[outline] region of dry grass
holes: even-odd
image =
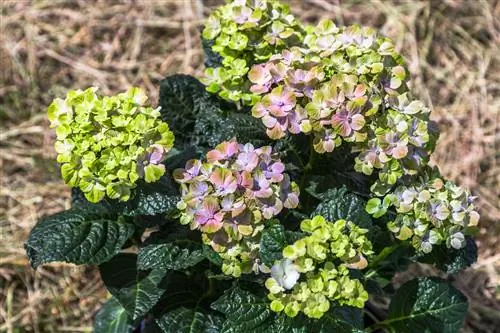
[[[52,148],[53,136],[44,117],[45,108],[55,96],[63,96],[68,89],[97,85],[105,93],[114,93],[134,84],[147,89],[154,105],[158,99],[157,83],[165,76],[177,72],[202,75],[202,55],[198,33],[203,18],[218,1],[184,0],[89,1],[79,0],[36,1],[4,0],[0,4],[0,319],[0,332],[70,332],[89,331],[93,314],[106,294],[94,269],[52,264],[35,272],[28,267],[22,243],[38,218],[69,207],[69,191],[59,179]],[[332,17],[340,24],[359,23],[376,27],[396,41],[397,48],[406,56],[413,79],[413,92],[434,108],[433,117],[441,126],[442,134],[434,159],[446,176],[472,189],[479,197],[479,206],[483,219],[479,238],[480,259],[474,268],[460,274],[454,282],[472,301],[465,332],[493,332],[500,327],[500,223],[500,172],[498,144],[500,140],[498,119],[500,106],[500,3],[496,1],[383,1],[297,0],[292,2],[293,11],[304,20],[315,22],[321,17]]]

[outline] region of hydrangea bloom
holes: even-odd
[[[349,268],[364,269],[368,263],[364,257],[371,254],[371,244],[365,236],[367,230],[360,228],[353,223],[343,220],[339,220],[334,223],[328,222],[321,216],[316,216],[310,220],[304,220],[301,224],[301,230],[310,234],[283,249],[283,260],[277,261],[271,269],[271,277],[267,279],[265,284],[269,292],[268,296],[271,301],[271,309],[276,312],[284,311],[287,316],[294,317],[300,312],[312,318],[320,318],[330,307],[331,302],[362,308],[369,297],[360,281],[349,277]]]
[[[247,104],[253,104],[255,96],[248,91],[249,85],[247,74],[253,64],[267,60],[274,54],[278,53],[285,48],[300,42],[303,37],[303,29],[296,19],[290,14],[288,6],[274,0],[238,0],[230,2],[214,11],[207,20],[202,35],[205,40],[211,41],[213,50],[223,58],[221,67],[207,68],[205,82],[210,92],[219,93],[221,97],[231,101],[242,101]]]
[[[406,71],[399,56],[388,39],[377,36],[372,29],[356,27],[337,28],[333,22],[324,20],[316,28],[308,28],[303,47],[295,46],[271,57],[267,62],[254,65],[247,76],[252,84],[250,91],[263,97],[252,107],[252,115],[263,120],[270,138],[279,139],[290,133],[294,134],[303,133],[313,135],[313,147],[319,153],[331,152],[344,142],[351,144],[352,150],[359,152],[355,169],[370,176],[376,168],[380,180],[372,187],[375,193],[385,192],[400,176],[415,174],[426,161],[435,138],[430,128],[429,111],[420,101],[411,101],[406,90]]]
[[[187,162],[186,168],[174,170],[174,179],[181,184],[182,200],[178,205],[181,212],[181,223],[190,225],[192,229],[198,229],[203,232],[203,241],[211,245],[225,260],[224,272],[237,276],[242,273],[257,269],[254,265],[257,259],[259,238],[264,221],[272,219],[285,208],[295,208],[298,204],[299,189],[284,171],[284,164],[273,157],[271,147],[254,148],[251,144],[239,144],[234,140],[221,143],[206,155],[207,161],[192,160]]]
[[[377,217],[383,215],[389,207],[394,206],[397,213],[396,218],[386,224],[399,240],[410,240],[417,251],[425,253],[430,253],[435,245],[444,243],[449,248],[459,249],[465,246],[465,236],[478,224],[479,216],[473,204],[474,197],[470,197],[470,193],[449,181],[444,182],[441,178],[435,177],[420,185],[406,186],[399,186],[393,193],[386,195],[382,202],[379,198],[372,198],[367,204],[367,211]]]
[[[135,188],[137,180],[141,178],[148,182],[157,181],[165,172],[165,167],[161,162],[173,145],[174,137],[167,124],[160,120],[160,110],[145,106],[147,98],[143,91],[137,88],[132,88],[124,93],[109,97],[101,97],[96,94],[97,88],[90,88],[84,91],[69,91],[65,99],[56,98],[48,108],[48,116],[52,127],[56,127],[57,139],[55,146],[58,155],[57,160],[61,165],[62,177],[69,186],[80,188],[90,202],[98,202],[106,196],[123,201],[128,200],[131,194],[131,189]]]

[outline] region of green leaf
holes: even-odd
[[[182,307],[180,307],[164,314],[165,315],[155,320],[164,333],[219,333],[221,324],[223,320],[221,317],[203,312],[203,311],[198,308],[193,309]]]
[[[138,268],[144,270],[153,268],[179,270],[194,266],[206,258],[204,249],[202,244],[191,241],[192,240],[178,240],[166,243],[156,243],[148,244],[140,248],[138,254]]]
[[[160,299],[166,289],[166,282],[164,278],[167,272],[163,269],[154,269],[150,271],[141,271],[137,269],[137,255],[128,253],[122,253],[111,260],[101,265],[100,268],[101,277],[110,293],[116,298],[134,320],[142,318]]]
[[[195,137],[194,128],[196,120],[202,112],[211,113],[218,111],[218,105],[214,102],[214,98],[205,90],[205,86],[194,77],[186,75],[174,75],[166,78],[160,82],[160,97],[159,104],[161,107],[161,113],[163,120],[167,122],[172,129],[176,138],[176,148],[181,144],[189,144]]]
[[[169,214],[176,209],[176,205],[180,198],[177,188],[170,176],[166,175],[160,179],[160,181],[150,184],[144,182],[140,182],[134,192],[134,197],[130,200],[124,203],[117,203],[117,209],[122,211],[123,214],[128,216],[147,215]]]
[[[226,112],[217,111],[210,113],[206,112],[200,115],[196,122],[194,132],[197,139],[196,144],[208,147],[214,147],[221,142],[236,138],[239,142],[244,143],[250,142],[256,146],[261,146],[269,144],[271,142],[265,132],[265,128],[262,122],[258,119],[251,116],[250,114],[238,112]]]
[[[86,200],[82,192],[76,188],[72,189],[72,206],[84,206],[100,207],[115,214],[128,216],[151,215],[170,214],[175,211],[177,203],[180,199],[177,187],[169,174],[165,174],[159,181],[149,184],[143,181],[138,181],[137,186],[133,191],[132,199],[124,202],[105,198],[99,203],[92,203]]]
[[[311,332],[320,333],[329,333],[333,332],[338,333],[363,333],[364,331],[355,327],[349,323],[345,321],[342,313],[333,311],[331,310],[323,315],[320,319],[311,319],[301,315],[292,319],[286,318],[289,323],[285,323],[284,327],[282,331],[284,333],[288,332],[299,333],[307,333]]]
[[[286,234],[283,225],[279,224],[274,224],[269,227],[265,228],[262,234],[260,244],[260,257],[263,263],[269,267],[273,265],[276,260],[280,260],[283,256],[282,255],[283,248],[288,245]]]
[[[127,314],[125,310],[115,298],[110,298],[101,308],[96,315],[94,322],[93,329],[94,333],[130,333],[134,331],[134,327],[131,318]]]
[[[344,219],[348,221],[351,221],[361,227],[370,229],[372,225],[372,221],[370,215],[365,210],[366,202],[358,196],[352,193],[348,192],[346,188],[342,187],[343,188],[336,188],[330,189],[318,196],[321,201],[311,215],[312,216],[320,215],[329,221],[334,222],[340,219]]]
[[[466,237],[466,246],[458,250],[446,247],[444,245],[434,248],[432,252],[422,257],[416,259],[420,262],[426,263],[434,265],[446,273],[451,274],[457,273],[461,270],[470,266],[477,261],[478,256],[477,247],[474,241],[471,237]]]
[[[204,53],[204,64],[206,68],[222,67],[222,61],[223,60],[222,56],[212,50],[212,47],[214,43],[214,40],[209,40],[202,38],[202,45]]]
[[[457,290],[448,282],[439,279],[425,277],[427,278],[417,278],[406,283],[398,289],[391,302],[389,309],[389,314],[388,319],[379,324],[393,328],[396,332],[419,333],[455,333],[459,331],[462,326],[468,307],[467,298]]]
[[[25,244],[25,248],[32,267],[36,268],[44,263],[62,261],[77,264],[99,264],[107,261],[120,251],[122,247],[134,231],[134,225],[130,223],[123,217],[117,217],[100,206],[84,206],[80,208],[75,207],[69,210],[42,219],[32,230]]]
[[[227,290],[216,302],[212,303],[212,308],[222,313],[226,316],[226,320],[222,326],[222,332],[245,333],[259,333],[266,332],[274,323],[274,316],[270,309],[266,298],[260,298],[238,287]]]

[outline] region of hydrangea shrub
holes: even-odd
[[[161,80],[159,108],[146,106],[147,96],[137,87],[115,96],[100,96],[95,88],[67,92],[66,99],[55,99],[48,109],[48,117],[58,137],[55,145],[63,179],[72,189],[72,209],[42,219],[33,229],[25,245],[32,267],[56,261],[97,265],[111,297],[95,316],[94,332],[373,332],[378,331],[455,333],[462,327],[468,300],[446,280],[428,277],[415,278],[395,290],[390,279],[413,263],[429,264],[449,275],[471,265],[478,256],[473,238],[480,218],[470,192],[445,179],[429,160],[438,139],[437,127],[429,118],[431,110],[410,94],[409,72],[391,40],[368,27],[354,26],[342,27],[329,20],[306,26],[290,14],[289,6],[274,0],[233,0],[210,14],[201,35],[206,53],[206,72],[202,80],[180,74]]]

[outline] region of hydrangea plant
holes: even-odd
[[[478,256],[473,238],[480,218],[470,192],[445,179],[429,161],[439,135],[436,126],[429,118],[431,110],[409,92],[409,71],[390,40],[368,27],[342,27],[327,19],[307,26],[291,15],[288,6],[274,0],[233,0],[215,10],[207,20],[201,36],[205,45],[207,70],[201,82],[191,76],[175,75],[161,80],[159,108],[146,107],[146,95],[137,87],[112,97],[98,96],[96,88],[68,92],[66,99],[57,99],[48,107],[48,117],[57,134],[56,149],[63,179],[72,189],[72,209],[44,218],[34,227],[25,245],[32,267],[56,261],[98,265],[103,280],[111,296],[95,317],[94,332],[249,332],[416,332],[455,333],[460,329],[467,309],[467,299],[446,280],[428,277],[415,278],[395,290],[390,280],[411,263],[429,264],[449,275],[471,265]]]

